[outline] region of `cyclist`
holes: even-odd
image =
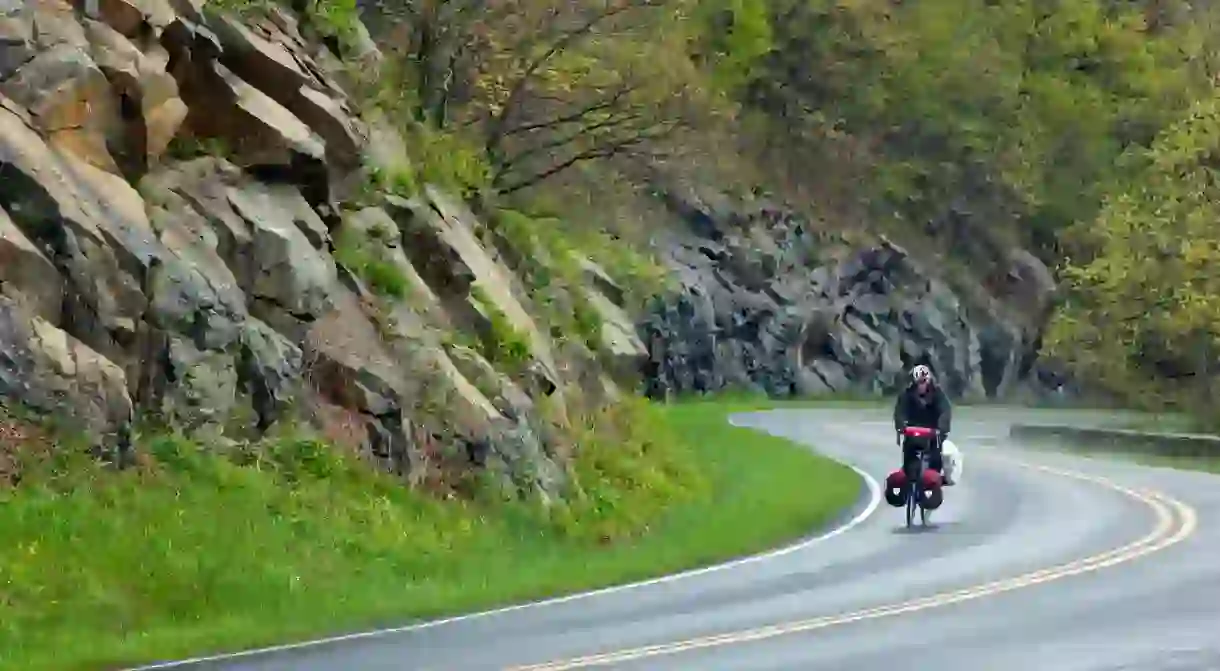
[[[918,364],[911,370],[911,382],[898,396],[895,403],[893,419],[896,432],[901,433],[904,427],[913,426],[934,428],[939,431],[938,441],[929,457],[929,467],[944,476],[942,445],[951,428],[951,405],[947,396],[939,386],[930,368],[923,364]],[[904,437],[903,444],[903,463],[914,456],[911,449],[910,440]],[[944,484],[951,487],[954,483],[949,478],[943,477]]]

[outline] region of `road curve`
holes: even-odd
[[[1177,671],[1220,668],[1220,562],[1220,529],[1207,524],[1206,515],[1220,505],[1220,477],[1024,450],[1006,437],[1010,421],[1103,423],[1097,415],[990,408],[958,408],[953,436],[967,458],[962,484],[949,490],[928,531],[907,532],[900,511],[883,504],[843,533],[755,561],[635,587],[361,637],[247,655],[144,668],[230,669],[243,671],[402,670],[478,670],[549,671],[590,668],[761,671],[839,669],[891,671],[897,662],[941,670]],[[884,410],[784,410],[738,416],[735,423],[806,442],[878,479],[895,466],[898,457]]]

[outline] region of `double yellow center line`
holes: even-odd
[[[1155,491],[1130,489],[1104,478],[1003,458],[1019,465],[1056,475],[1093,483],[1115,490],[1144,504],[1153,510],[1157,522],[1152,532],[1136,541],[1113,550],[1063,564],[1013,577],[891,605],[871,608],[848,613],[789,622],[755,628],[532,665],[513,667],[506,671],[558,671],[601,666],[728,645],[759,641],[786,635],[801,633],[862,621],[895,616],[999,594],[1097,570],[1136,559],[1167,548],[1188,538],[1197,528],[1197,513],[1188,505]]]

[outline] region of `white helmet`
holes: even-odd
[[[914,383],[929,382],[934,382],[934,378],[931,370],[927,365],[919,364],[914,367],[911,372],[911,378]]]

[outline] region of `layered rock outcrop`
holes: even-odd
[[[730,387],[753,389],[774,396],[823,394],[833,392],[892,393],[905,382],[905,373],[918,361],[932,366],[951,395],[968,400],[1007,395],[1028,380],[1055,289],[1053,278],[1041,262],[1025,252],[1014,253],[1012,267],[1002,278],[1003,295],[968,307],[957,293],[900,246],[883,239],[874,246],[853,249],[818,233],[809,220],[768,203],[744,204],[707,190],[670,188],[665,194],[668,204],[687,226],[669,241],[667,253],[681,288],[672,296],[659,297],[639,327],[649,349],[646,391],[652,397],[715,391]]]
[[[73,419],[100,443],[125,451],[134,421],[155,419],[192,434],[219,436],[236,424],[263,431],[290,412],[303,414],[334,438],[414,482],[443,459],[473,461],[497,470],[516,490],[555,493],[565,478],[534,400],[548,395],[559,408],[588,380],[576,372],[594,353],[557,350],[534,316],[527,290],[476,232],[481,225],[461,201],[430,187],[411,201],[375,193],[372,202],[343,206],[368,183],[365,164],[402,160],[385,149],[402,143],[392,127],[369,127],[332,72],[336,57],[306,40],[295,16],[273,6],[262,17],[239,19],[188,0],[101,0],[96,3],[40,0],[0,3],[0,387],[0,398]],[[502,318],[524,338],[524,366],[493,366],[487,348],[456,347],[445,333],[468,330],[493,343]],[[407,289],[388,297],[340,247],[350,239],[362,240],[360,254],[373,254]],[[603,349],[611,356],[643,349],[631,334],[607,331]]]

